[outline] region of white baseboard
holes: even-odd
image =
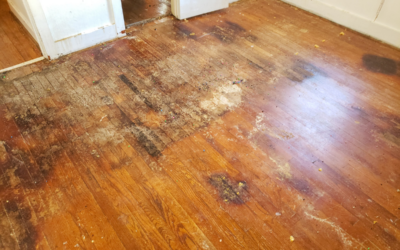
[[[29,61],[27,61],[23,63],[15,65],[14,66],[3,69],[0,69],[0,73],[12,70],[18,68],[28,65],[32,64],[45,59],[44,57],[40,57]]]
[[[9,6],[11,11],[19,20],[25,28],[26,28],[33,38],[37,41],[36,35],[35,34],[33,30],[33,28],[29,20],[22,14],[21,13],[12,3],[8,1]]]
[[[200,15],[227,8],[229,7],[229,0],[217,0],[219,1],[211,0],[194,1],[180,0],[171,0],[171,11],[174,16],[180,20]]]
[[[305,10],[322,17],[344,26],[387,43],[396,47],[400,48],[400,31],[387,26],[381,23],[370,20],[367,19],[354,13],[349,12],[331,5],[326,4],[317,0],[281,0]]]

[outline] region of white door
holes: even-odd
[[[171,10],[172,14],[180,20],[199,15],[218,10],[228,8],[229,4],[229,0],[171,0]]]
[[[52,59],[104,42],[120,37],[125,35],[125,27],[122,10],[121,0],[25,0],[30,18],[37,34],[37,38],[43,54],[47,58]]]

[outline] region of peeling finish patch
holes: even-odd
[[[115,103],[114,102],[113,99],[109,96],[105,96],[101,98],[102,102],[107,105],[111,105]]]
[[[293,138],[294,136],[293,134],[285,131],[280,130],[276,128],[271,128],[267,126],[263,122],[265,118],[265,114],[261,112],[256,117],[255,123],[258,130],[262,132],[265,132],[272,137],[275,138],[282,140],[287,140]]]
[[[121,135],[119,131],[116,130],[113,126],[109,125],[105,126],[107,127],[97,127],[91,132],[90,133],[90,139],[100,146],[104,146],[107,144],[111,144],[109,145],[115,146],[121,143],[124,139]]]
[[[305,214],[308,218],[313,219],[317,221],[325,224],[331,227],[337,234],[341,240],[343,244],[347,246],[347,247],[351,247],[353,246],[353,242],[357,242],[356,240],[340,227],[335,224],[336,223],[331,222],[326,219],[322,219],[312,215],[307,212],[305,212]]]
[[[240,204],[244,204],[247,200],[247,186],[246,182],[243,181],[237,182],[233,180],[228,176],[224,174],[215,174],[211,176],[209,180],[210,184],[214,186],[218,191],[219,192],[219,196],[223,199],[224,202],[229,203]]]
[[[8,158],[7,149],[6,151],[5,144],[7,144],[3,141],[0,141],[0,163],[2,164],[6,162]]]
[[[278,170],[277,170],[281,178],[285,178],[287,179],[292,178],[292,176],[290,172],[290,167],[289,163],[286,163],[282,164],[276,160],[270,157],[268,158],[275,163],[278,168]]]
[[[382,141],[389,145],[389,146],[400,147],[400,132],[397,128],[397,132],[396,129],[392,129],[391,131],[386,131],[380,132],[373,130],[372,131],[372,135],[376,140],[377,141],[381,140]]]
[[[400,119],[396,117],[391,117],[393,118],[384,118],[387,122],[389,126],[388,126],[384,128],[371,130],[371,133],[373,137],[374,137],[376,142],[381,141],[387,144],[388,146],[393,147],[399,147],[400,149]]]
[[[209,99],[203,100],[200,104],[201,108],[205,109],[206,110],[224,110],[233,108],[238,106],[242,101],[242,92],[241,88],[236,85],[229,84],[218,87],[214,92],[213,90],[213,97]]]

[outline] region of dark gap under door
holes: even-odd
[[[128,27],[134,24],[141,23],[144,21],[153,19],[159,17],[169,15],[171,12],[171,0],[122,0],[122,5],[125,23],[127,27]]]

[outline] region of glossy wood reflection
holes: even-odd
[[[171,13],[171,0],[122,0],[122,5],[125,23],[128,26],[132,24],[139,23],[143,21],[165,16]]]

